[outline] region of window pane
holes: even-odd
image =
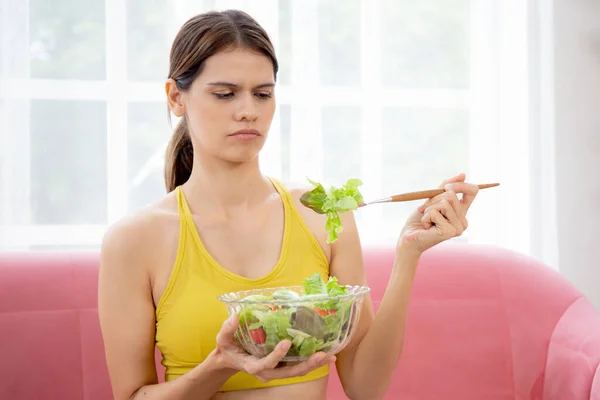
[[[279,39],[278,47],[276,50],[276,55],[278,59],[279,67],[279,71],[277,79],[280,84],[291,84],[292,40],[292,31],[291,24],[292,20],[291,11],[291,0],[279,0]]]
[[[280,118],[280,129],[281,135],[280,139],[281,157],[282,166],[281,171],[281,179],[285,181],[289,180],[291,177],[291,167],[290,163],[291,153],[291,106],[286,104],[279,106]]]
[[[469,0],[419,0],[383,0],[381,13],[382,17],[381,35],[382,45],[382,84],[405,88],[467,88],[469,78],[469,51],[468,47],[469,27]]]
[[[359,85],[360,79],[360,2],[356,0],[347,0],[342,2],[333,0],[320,0],[319,5],[319,10],[318,14],[320,75],[320,82],[324,85]]]
[[[77,1],[61,0],[30,0],[30,33],[31,75],[35,78],[99,80],[105,79],[105,20],[104,1],[98,0],[81,0]]]
[[[168,67],[170,44],[167,39],[167,20],[165,16],[167,12],[166,0],[127,0],[127,63],[128,77],[132,80],[165,80],[168,74]]]
[[[107,169],[106,106],[104,102],[74,101],[33,100],[31,104],[31,193],[32,224],[101,224],[107,221],[106,201],[107,197]]]
[[[163,176],[164,168],[164,153],[172,130],[169,126],[167,108],[164,103],[130,103],[128,110],[128,210],[132,211],[157,200],[164,196],[166,192]]]
[[[324,156],[323,165],[323,177],[325,181],[337,186],[344,184],[348,178],[360,177],[361,171],[361,153],[360,149],[361,139],[360,135],[361,123],[361,111],[359,107],[324,107],[322,113],[322,124],[323,128],[322,139],[323,152]]]
[[[427,109],[405,108],[389,108],[384,110],[382,147],[383,161],[383,195],[391,195],[407,191],[422,190],[438,187],[442,180],[461,172],[468,173],[469,148],[468,137],[468,111],[464,109]],[[415,201],[384,206],[384,221],[400,228],[407,217],[420,203]]]
[[[338,187],[343,185],[350,178],[361,178],[361,160],[362,156],[360,148],[361,144],[361,111],[360,107],[332,107],[323,107],[322,114],[323,182]],[[355,218],[359,224],[362,220],[362,214],[356,213]]]

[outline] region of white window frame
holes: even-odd
[[[503,168],[503,160],[496,158],[500,150],[507,151],[516,143],[527,143],[519,135],[525,133],[520,125],[527,117],[527,99],[519,85],[523,83],[518,60],[510,64],[500,56],[519,39],[505,35],[517,35],[528,26],[522,0],[471,0],[471,88],[467,90],[401,90],[382,87],[381,78],[380,2],[368,0],[361,0],[361,86],[351,88],[314,87],[314,82],[318,82],[318,0],[307,0],[302,2],[292,1],[292,65],[304,65],[291,71],[291,85],[278,84],[277,92],[278,106],[290,104],[292,116],[290,171],[292,179],[303,181],[307,175],[318,179],[322,176],[321,149],[312,144],[321,142],[321,107],[326,106],[359,106],[362,113],[361,136],[362,179],[369,182],[364,191],[366,199],[382,196],[382,107],[430,107],[447,108],[464,107],[470,111],[469,141],[471,150],[469,163],[475,178],[490,179],[517,176],[519,168],[528,168],[528,148],[517,149],[519,159],[505,175],[498,175]],[[103,100],[107,105],[107,176],[108,182],[107,199],[108,223],[97,225],[30,225],[10,217],[12,210],[28,210],[29,183],[20,181],[29,175],[28,157],[19,151],[17,156],[26,159],[17,165],[11,156],[21,143],[29,141],[29,129],[20,129],[28,137],[16,139],[7,131],[0,138],[6,163],[2,172],[2,193],[4,224],[0,229],[0,245],[10,248],[85,246],[98,246],[108,225],[113,223],[127,213],[127,142],[127,104],[137,101],[164,103],[163,82],[142,83],[127,81],[126,26],[126,6],[121,0],[106,0],[106,81],[28,79],[28,62],[24,63],[26,73],[15,79],[0,75],[1,88],[9,99]],[[469,229],[469,236],[483,242],[508,243],[510,247],[527,250],[529,245],[529,226],[519,233],[512,232],[509,226],[503,225],[503,216],[496,211],[502,202],[510,198],[506,196],[491,196],[473,211],[475,223]],[[252,12],[271,35],[276,47],[278,43],[278,0],[262,1],[215,1],[217,8],[241,7]],[[392,236],[381,237],[378,222],[383,218],[382,207],[374,206],[360,211],[364,217],[360,229],[364,243],[393,240]],[[261,163],[271,173],[277,174],[281,167],[279,135],[279,116],[277,112],[271,128],[274,134],[270,136]],[[174,0],[170,35],[174,34],[194,6],[181,0]],[[524,179],[507,187],[518,191],[528,200],[528,181]],[[503,75],[498,72],[508,65],[516,66],[512,74]],[[513,23],[512,29],[498,29],[501,23]],[[307,155],[318,162],[305,165]],[[517,119],[500,119],[508,114],[517,115]],[[20,115],[18,124],[29,123]],[[15,174],[15,166],[21,169],[19,178]],[[506,234],[514,235],[512,240],[504,240]],[[497,121],[499,126],[490,126],[490,121]],[[28,52],[21,53],[28,61]],[[26,34],[21,40],[29,42]],[[509,206],[519,205],[513,201]]]

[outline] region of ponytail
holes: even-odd
[[[187,125],[186,117],[183,117],[179,122],[167,146],[165,157],[165,176],[164,176],[167,193],[172,192],[176,187],[185,183],[189,178],[191,174],[193,162],[193,148]]]

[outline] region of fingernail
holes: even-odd
[[[446,184],[444,187],[445,190],[448,191],[452,191],[453,189],[453,185],[451,184]]]
[[[291,347],[291,343],[289,342],[284,342],[282,346],[282,349],[287,352],[290,348]]]

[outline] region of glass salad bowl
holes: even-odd
[[[337,278],[331,277],[325,283],[317,273],[305,280],[302,286],[292,286],[241,291],[221,295],[217,298],[226,305],[229,315],[237,313],[240,324],[234,335],[235,340],[250,354],[261,358],[271,353],[279,342],[287,339],[293,344],[281,362],[293,362],[306,360],[315,353],[320,351],[330,354],[336,354],[346,347],[355,332],[360,315],[364,298],[371,290],[366,286],[339,285]]]

